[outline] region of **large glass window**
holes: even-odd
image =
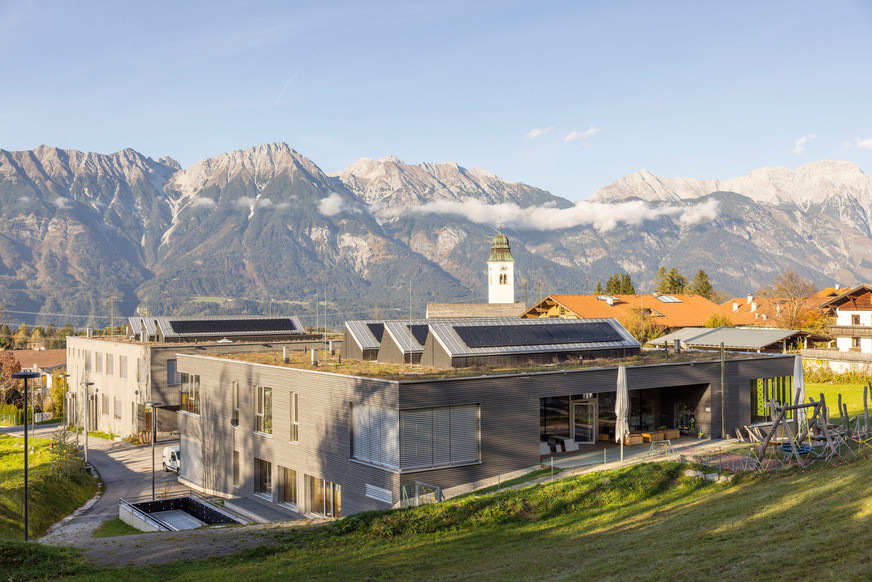
[[[95,352],[95,372],[98,373],[102,373],[103,366],[102,353],[99,352]]]
[[[114,418],[117,420],[121,420],[122,416],[122,407],[120,398],[114,398]]]
[[[239,451],[234,450],[232,456],[233,460],[232,461],[233,483],[233,487],[238,489],[240,486],[240,470]]]
[[[305,477],[307,492],[307,512],[330,517],[341,517],[341,490],[340,485],[311,476],[307,475]]]
[[[280,467],[280,471],[282,480],[282,487],[281,502],[290,505],[297,505],[298,501],[297,494],[297,472],[292,469]]]
[[[181,373],[180,400],[180,410],[195,414],[200,414],[200,376],[186,373]]]
[[[751,392],[751,423],[771,422],[771,416],[769,410],[769,401],[774,398],[779,405],[793,404],[793,376],[788,376],[781,377],[754,379],[750,380]],[[792,419],[792,411],[788,411],[787,417]]]
[[[264,496],[272,496],[272,484],[271,463],[257,458],[255,458],[254,461],[255,483],[255,493]]]
[[[272,388],[259,386],[255,388],[256,394],[256,424],[255,431],[266,434],[272,434]]]

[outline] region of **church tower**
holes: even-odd
[[[501,226],[499,232],[493,239],[491,251],[488,261],[488,302],[492,304],[497,303],[514,303],[514,259],[511,254],[508,238],[502,233]]]

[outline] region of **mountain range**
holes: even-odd
[[[725,181],[657,177],[644,170],[617,180],[576,204],[530,185],[508,182],[485,170],[464,168],[455,163],[405,164],[396,157],[364,158],[331,175],[283,142],[225,153],[184,168],[171,158],[152,159],[130,149],[106,155],[42,146],[30,151],[0,151],[0,302],[14,321],[107,325],[107,315],[223,313],[297,312],[311,325],[326,310],[332,327],[345,318],[389,317],[421,311],[426,302],[482,301],[486,296],[484,271],[490,243],[499,223],[511,241],[521,302],[551,293],[585,293],[615,272],[628,272],[639,289],[650,289],[659,265],[674,266],[688,276],[705,269],[716,287],[736,295],[752,292],[789,268],[821,285],[858,283],[872,279],[872,177],[850,162],[820,161],[791,169],[765,168]]]

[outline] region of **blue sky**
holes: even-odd
[[[266,142],[284,141],[328,172],[339,171],[360,157],[396,155],[408,163],[453,161],[546,189],[572,200],[582,200],[612,180],[644,168],[658,175],[727,179],[763,166],[789,167],[824,158],[856,161],[868,173],[872,161],[872,2],[369,2],[31,2],[0,0],[0,149],[23,150],[43,144],[106,153],[130,147],[154,158],[170,154],[185,167],[205,157]]]

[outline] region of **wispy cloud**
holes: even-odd
[[[59,208],[69,208],[72,206],[72,202],[70,199],[58,196],[55,200],[55,205]]]
[[[585,131],[572,131],[568,133],[564,139],[564,141],[569,142],[581,139],[587,139],[595,135],[600,132],[600,128],[594,125]]]
[[[216,207],[216,202],[209,198],[199,196],[195,196],[191,198],[191,205],[194,207]]]
[[[235,205],[243,208],[250,208],[254,207],[261,208],[286,208],[291,205],[287,202],[274,203],[272,200],[266,198],[256,199],[252,197],[243,196],[233,202]]]
[[[343,212],[354,212],[358,213],[363,211],[361,209],[349,203],[336,192],[331,192],[327,197],[319,201],[318,206],[318,211],[325,216],[334,216]]]
[[[607,232],[622,224],[633,226],[663,216],[672,216],[684,226],[712,220],[717,217],[718,202],[713,199],[698,205],[652,207],[642,201],[634,201],[616,204],[608,204],[580,201],[570,208],[521,208],[514,204],[489,205],[473,198],[463,201],[434,201],[415,208],[385,210],[378,213],[385,218],[405,213],[428,214],[450,214],[464,217],[478,224],[493,224],[495,216],[501,216],[504,224],[522,230],[553,231],[581,226],[590,226],[601,232]]]
[[[849,142],[845,145],[858,149],[863,149],[872,150],[872,138],[863,139],[861,138],[855,138],[854,142]]]
[[[808,144],[818,136],[815,135],[808,135],[800,138],[795,141],[795,146],[793,150],[795,154],[799,155],[803,154]]]
[[[545,135],[552,131],[557,125],[553,125],[548,127],[542,128],[535,128],[531,130],[526,134],[525,139],[536,139]]]

